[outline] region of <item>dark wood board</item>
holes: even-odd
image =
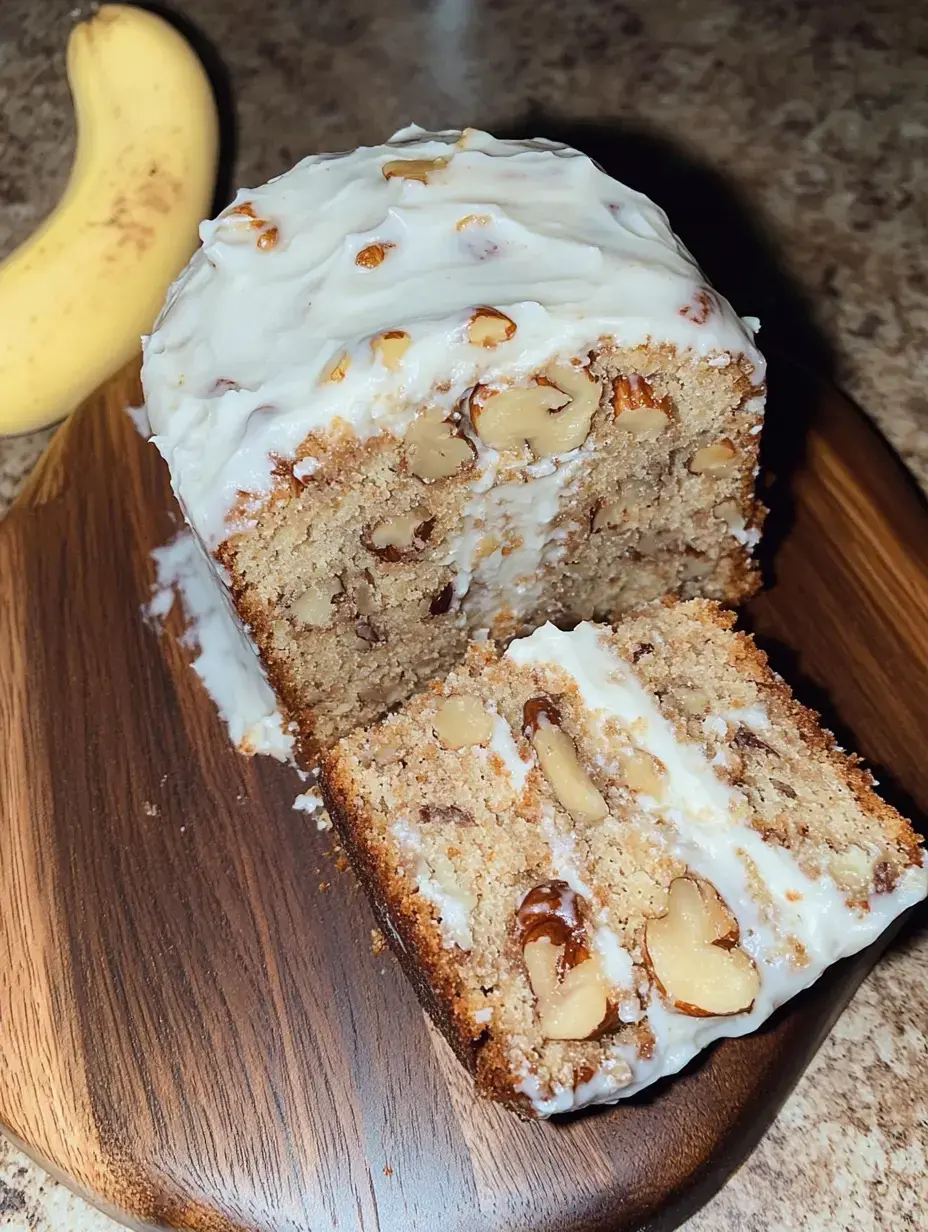
[[[122,410],[140,397],[134,368],[113,381],[66,424],[0,529],[0,1120],[28,1151],[77,1188],[142,1224],[210,1230],[377,1229],[383,1232],[673,1228],[710,1194],[751,1149],[876,956],[874,951],[845,962],[753,1038],[724,1042],[677,1080],[622,1106],[547,1124],[527,1124],[473,1098],[468,1080],[426,1021],[391,957],[371,953],[372,918],[351,874],[335,867],[331,840],[291,806],[300,786],[294,772],[267,759],[237,756],[174,636],[160,637],[139,618],[153,578],[148,551],[171,536],[178,522],[163,466]],[[928,807],[928,774],[923,743],[928,724],[928,523],[922,501],[885,443],[841,395],[803,381],[803,404],[774,375],[767,457],[777,476],[769,551],[772,585],[745,615],[806,700],[833,705],[837,723],[918,811]]]

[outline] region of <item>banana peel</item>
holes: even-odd
[[[69,180],[59,204],[39,228],[0,265],[0,435],[33,431],[66,416],[138,351],[141,335],[150,330],[170,285],[198,245],[198,224],[210,208],[218,158],[218,118],[209,79],[193,49],[173,27],[153,13],[125,5],[106,4],[72,30],[67,47],[67,73],[77,120],[77,149]]]

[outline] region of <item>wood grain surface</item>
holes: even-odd
[[[875,957],[873,950],[841,965],[754,1037],[724,1042],[677,1079],[625,1104],[548,1124],[527,1124],[473,1097],[468,1080],[426,1021],[391,957],[371,953],[371,915],[350,873],[342,870],[330,838],[291,806],[300,786],[291,769],[236,755],[174,636],[160,636],[139,618],[153,579],[149,555],[179,524],[163,466],[122,410],[140,397],[134,368],[112,382],[68,422],[0,530],[0,1121],[34,1156],[88,1195],[142,1224],[202,1230],[376,1229],[385,1232],[673,1228],[717,1187],[754,1144]],[[928,809],[924,732],[928,729],[928,519],[917,492],[882,440],[841,396],[774,367],[767,453],[773,511],[765,561],[771,585],[744,616],[793,685],[875,763],[894,803]]]

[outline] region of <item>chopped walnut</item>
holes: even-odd
[[[337,578],[315,584],[309,587],[300,595],[290,602],[290,612],[300,624],[310,627],[324,627],[329,625],[334,617],[333,600],[343,592],[342,582]]]
[[[603,797],[580,762],[574,742],[560,727],[560,713],[551,698],[535,697],[526,702],[523,711],[524,733],[533,745],[540,766],[555,796],[575,822],[590,823],[602,820],[608,813],[608,807]]]
[[[457,231],[462,231],[471,226],[489,226],[492,222],[492,215],[484,215],[469,214],[459,219],[455,225]]]
[[[371,347],[374,354],[384,365],[389,370],[394,371],[398,369],[405,354],[411,345],[412,340],[409,334],[401,330],[392,330],[375,336],[371,341]]]
[[[689,460],[688,469],[695,474],[704,474],[714,478],[727,477],[737,471],[737,450],[729,438],[722,438],[718,443],[698,449]]]
[[[698,325],[706,324],[714,309],[712,293],[706,289],[699,289],[695,293],[691,301],[679,310],[679,315]]]
[[[350,357],[348,353],[344,352],[336,358],[325,372],[321,378],[323,382],[339,382],[343,380],[350,366]]]
[[[444,805],[428,804],[420,807],[420,820],[425,823],[445,824],[455,824],[465,826],[473,826],[475,822],[473,815],[467,810],[453,804]]]
[[[493,348],[513,337],[516,332],[516,324],[506,315],[493,308],[484,306],[476,309],[467,326],[467,336],[470,343],[487,348]]]
[[[429,609],[430,615],[435,616],[442,615],[448,612],[451,606],[453,599],[453,585],[449,582],[438,594],[434,596],[430,602]]]
[[[433,727],[442,744],[448,749],[456,750],[477,745],[488,745],[493,736],[494,724],[492,716],[477,697],[464,695],[447,698],[437,710],[433,719]]]
[[[395,247],[394,243],[372,243],[363,248],[356,254],[355,263],[362,268],[371,269],[378,267],[384,261],[387,251]]]
[[[516,449],[527,443],[536,457],[543,458],[572,451],[582,445],[590,432],[592,418],[599,401],[600,385],[586,369],[566,364],[553,364],[533,385],[497,390],[477,385],[470,398],[471,418],[478,436],[485,445],[498,450]]]
[[[420,506],[407,513],[393,516],[375,524],[363,532],[362,541],[367,549],[384,560],[393,563],[412,558],[426,548],[435,523],[427,508]]]
[[[550,881],[537,886],[526,895],[517,911],[516,934],[521,947],[530,986],[535,997],[540,1029],[545,1038],[571,1040],[593,1039],[618,1025],[617,1009],[609,1001],[609,991],[598,956],[591,953],[582,916],[584,903],[564,881]]]
[[[419,182],[427,184],[430,174],[441,170],[447,166],[449,159],[442,157],[432,159],[402,159],[392,160],[382,165],[381,170],[385,179],[400,178]]]
[[[656,395],[649,381],[638,373],[618,377],[613,384],[613,405],[616,427],[637,439],[648,440],[655,439],[670,423],[671,404],[669,397]]]
[[[701,879],[688,876],[675,879],[670,885],[666,914],[648,920],[645,931],[645,954],[648,965],[660,989],[676,1009],[685,1014],[698,1017],[731,1015],[750,1011],[760,987],[759,974],[752,958],[738,946],[739,932],[737,921],[712,885]]]
[[[475,452],[473,447],[456,429],[454,424],[445,420],[440,409],[427,410],[412,422],[406,433],[406,460],[409,471],[425,482],[431,482],[454,475],[467,465],[472,464]]]

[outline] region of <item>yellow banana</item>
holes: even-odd
[[[137,351],[141,334],[151,328],[169,285],[197,246],[197,223],[209,211],[219,149],[215,102],[204,69],[191,47],[173,27],[151,12],[118,4],[105,4],[72,31],[67,48],[67,71],[76,113],[77,150],[67,187],[58,206],[33,235],[0,264],[0,433],[26,432],[64,417]]]

